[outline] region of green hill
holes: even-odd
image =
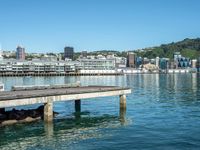
[[[174,52],[181,52],[181,55],[188,58],[192,59],[199,58],[200,56],[200,38],[192,39],[191,39],[188,38],[178,42],[174,42],[167,44],[163,44],[159,46],[149,48],[145,48],[140,50],[131,50],[131,52],[133,52],[137,54],[137,56],[146,57],[151,59],[154,58],[158,57],[163,58],[168,58],[172,59],[173,57]],[[96,51],[88,52],[88,55],[99,55],[99,54],[107,56],[106,55],[114,54],[116,56],[123,57],[127,57],[127,52],[129,51],[122,51],[122,52],[114,50],[98,50],[100,51]],[[75,55],[75,59],[77,59],[79,57],[81,53],[80,52],[76,52]]]
[[[200,38],[192,39],[188,39],[188,38],[181,41],[173,43],[175,42],[173,42],[169,44],[163,44],[158,47],[146,48],[141,51],[136,51],[137,55],[140,56],[150,58],[154,58],[158,56],[158,57],[162,58],[164,57],[169,58],[173,58],[173,53],[176,52],[180,52],[182,56],[187,57],[192,59],[200,57]]]

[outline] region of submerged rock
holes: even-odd
[[[12,120],[7,120],[2,122],[1,124],[2,126],[14,124],[18,122],[18,121],[14,119]]]
[[[44,110],[44,106],[42,105],[35,109],[23,110],[25,109],[20,110],[12,109],[11,111],[7,111],[3,113],[0,113],[0,126],[11,125],[11,124],[20,123],[31,122],[36,121],[42,119],[43,119]],[[53,115],[54,117],[58,115],[58,113],[57,112],[53,112]]]
[[[22,120],[20,120],[20,123],[28,122],[32,122],[38,120],[42,119],[41,118],[41,117],[34,118],[30,117],[28,117]]]

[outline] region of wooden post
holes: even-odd
[[[126,109],[126,95],[120,95],[120,110],[121,108]]]
[[[119,120],[120,118],[121,125],[125,125],[126,121],[126,108],[121,107],[120,110],[119,114],[120,112],[119,116]]]
[[[47,138],[52,138],[54,133],[54,127],[53,122],[48,122],[50,123],[45,123],[44,126],[45,131]]]
[[[81,100],[75,100],[75,112],[81,112]]]
[[[53,119],[53,103],[52,99],[48,98],[47,99],[47,103],[44,104],[44,121],[47,122],[51,122]]]
[[[75,100],[75,112],[81,112],[81,100],[79,99],[77,100]],[[81,85],[80,81],[79,81],[76,83],[78,88],[79,87],[81,86]]]
[[[124,125],[126,121],[126,95],[120,95],[120,121],[122,125]]]

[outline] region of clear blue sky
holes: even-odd
[[[175,41],[181,40],[185,38],[193,38],[200,37],[200,0],[0,0],[0,42],[4,50],[14,50],[18,44],[23,45],[26,49],[27,52],[62,52],[65,45],[66,46],[73,46],[76,51],[88,50],[89,51],[93,50],[112,49],[122,51],[154,46]]]

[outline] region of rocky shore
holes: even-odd
[[[31,122],[43,119],[44,110],[44,106],[39,106],[37,109],[21,110],[12,109],[11,111],[5,111],[0,113],[0,126],[4,126],[13,124],[20,123]],[[59,113],[54,112],[54,116],[58,114]]]

